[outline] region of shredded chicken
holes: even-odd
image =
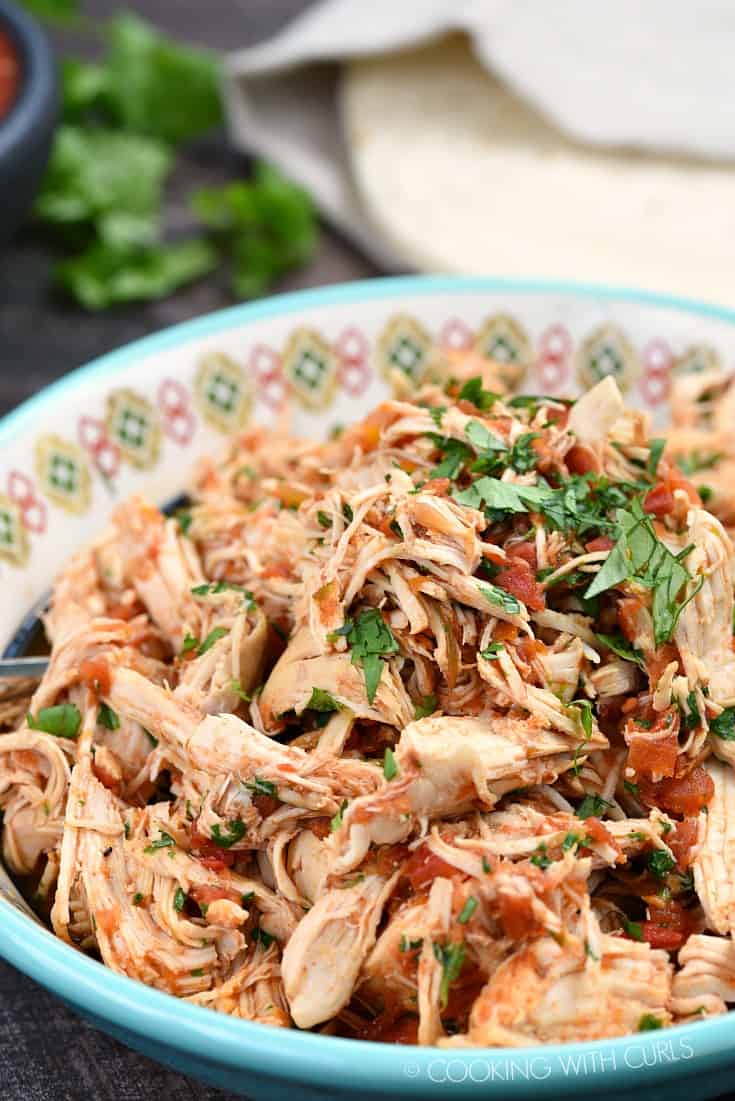
[[[676,383],[703,405],[695,414],[675,389],[676,432],[666,452],[608,379],[575,403],[502,394],[513,373],[459,352],[450,363],[437,360],[417,393],[407,383],[363,420],[321,445],[258,429],[233,438],[223,459],[200,463],[186,510],[170,518],[139,497],[121,504],[94,545],[77,553],[56,583],[45,623],[51,646],[50,667],[31,697],[7,694],[0,754],[3,860],[58,936],[125,975],[223,1013],[274,1025],[406,1043],[510,1046],[604,1038],[723,1012],[734,1000],[735,665],[731,481],[714,491],[715,516],[672,458],[704,443],[704,412],[719,425],[716,444],[731,460],[732,385],[709,379]]]

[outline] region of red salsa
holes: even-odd
[[[0,28],[0,122],[8,114],[16,98],[20,82],[20,62],[16,47],[10,35]]]

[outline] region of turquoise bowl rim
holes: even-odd
[[[517,1097],[568,1095],[653,1084],[719,1070],[735,1062],[735,1015],[729,1014],[698,1023],[608,1040],[513,1049],[442,1049],[393,1046],[278,1029],[237,1019],[183,1002],[115,973],[62,942],[0,898],[0,956],[102,1024],[155,1043],[173,1064],[178,1052],[207,1066],[251,1073],[261,1081],[271,1079],[336,1090],[434,1097],[450,1089],[458,1096],[477,1096],[489,1090]],[[291,293],[219,311],[152,334],[105,355],[61,378],[0,420],[0,446],[6,444],[62,393],[125,368],[144,356],[242,324],[311,308],[405,296],[494,292],[579,298],[673,310],[735,325],[735,310],[703,302],[625,288],[540,280],[513,280],[492,277],[398,276]],[[505,1075],[512,1059],[536,1061],[537,1073],[509,1082]],[[569,1060],[593,1071],[564,1072]]]

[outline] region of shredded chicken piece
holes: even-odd
[[[735,1001],[734,925],[735,707],[733,485],[735,385],[711,373],[674,381],[675,429],[667,447],[649,438],[648,417],[626,409],[611,378],[574,403],[506,393],[520,369],[470,352],[433,352],[420,390],[402,376],[394,396],[324,444],[292,437],[285,417],[274,429],[249,429],[231,440],[223,457],[200,462],[187,508],[169,517],[139,496],[119,504],[98,540],[76,554],[56,581],[45,621],[52,657],[42,681],[0,694],[0,800],[3,860],[58,936],[117,971],[199,1005],[257,1022],[372,1039],[445,1046],[529,1044],[601,1039],[723,1012]],[[685,454],[698,477],[693,485],[672,461]],[[697,492],[712,472],[714,495]]]

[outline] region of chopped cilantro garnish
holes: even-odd
[[[362,666],[368,702],[373,704],[384,666],[381,657],[399,651],[399,646],[392,632],[377,609],[372,608],[361,613],[351,624],[347,636],[347,640],[351,647],[351,664]]]
[[[480,651],[480,656],[486,660],[496,660],[501,652],[505,649],[504,644],[499,642],[493,641],[484,650]]]
[[[264,948],[268,948],[273,943],[276,938],[271,934],[257,925],[252,931],[252,937],[254,942],[260,942]]]
[[[29,712],[27,716],[27,723],[30,728],[39,731],[61,738],[73,740],[78,737],[81,725],[81,713],[75,704],[66,703],[40,709],[35,717]]]
[[[483,388],[480,376],[475,376],[466,381],[459,392],[459,400],[465,400],[470,402],[476,406],[479,410],[484,412],[490,409],[500,396],[493,392]]]
[[[120,721],[116,712],[105,703],[103,701],[99,708],[97,716],[97,723],[110,731],[118,730],[120,726]]]
[[[716,717],[710,720],[709,727],[712,733],[726,741],[735,741],[735,707],[731,706],[726,708]]]
[[[490,431],[478,421],[469,421],[465,428],[465,435],[471,445],[480,456],[490,455],[494,453],[506,451],[507,447],[506,443]]]
[[[188,532],[192,522],[192,516],[190,510],[182,510],[176,513],[176,518],[181,533],[186,535]]]
[[[650,440],[650,448],[647,466],[647,472],[653,479],[656,475],[659,463],[666,446],[666,438],[655,438]]]
[[[181,887],[177,887],[174,896],[173,904],[176,912],[180,912],[183,910],[187,896]]]
[[[535,468],[538,461],[539,456],[532,446],[534,440],[539,437],[539,433],[529,432],[520,435],[509,452],[508,463],[517,473],[525,473]]]
[[[246,830],[245,824],[239,819],[232,819],[226,825],[226,834],[217,822],[211,827],[211,835],[212,839],[218,847],[225,848],[229,848],[244,837]]]
[[[336,832],[342,826],[343,816],[344,812],[348,804],[348,800],[344,799],[341,803],[339,809],[331,819],[330,822],[330,828],[331,832]]]
[[[144,852],[148,854],[152,853],[160,849],[174,847],[176,844],[175,839],[168,833],[162,830],[159,830],[159,837],[144,848]]]
[[[197,654],[200,656],[207,652],[216,642],[228,633],[226,628],[220,626],[212,629],[203,641],[197,646]]]
[[[431,471],[429,477],[434,479],[443,478],[456,479],[464,464],[472,458],[472,451],[463,443],[450,437],[442,437],[431,435],[432,440],[438,450],[442,452],[444,457]]]
[[[575,775],[579,775],[580,767],[578,760],[580,754],[583,750],[586,743],[590,740],[593,730],[593,715],[591,702],[586,699],[579,699],[572,702],[569,706],[569,710],[572,710],[577,717],[583,733],[583,741],[575,747],[572,769]]]
[[[473,896],[469,896],[463,906],[459,914],[457,919],[460,924],[465,924],[470,920],[476,909],[478,904],[477,899]]]
[[[639,1021],[637,1031],[640,1032],[656,1030],[663,1028],[663,1023],[661,1019],[653,1014],[647,1013],[642,1015]]]
[[[323,713],[330,713],[340,710],[340,705],[329,692],[317,687],[313,687],[311,695],[306,707],[307,710],[312,710]]]
[[[530,862],[541,869],[544,870],[552,864],[552,861],[547,852],[547,845],[542,841],[537,847],[536,851],[530,858]]]
[[[655,645],[659,646],[670,639],[683,609],[701,587],[703,576],[690,595],[680,602],[679,595],[691,577],[682,562],[691,548],[674,555],[656,535],[651,519],[644,511],[640,499],[634,499],[628,509],[618,509],[618,519],[622,533],[584,595],[589,598],[632,578],[642,585],[653,590],[652,611]]]
[[[585,796],[575,812],[576,816],[581,819],[585,819],[591,817],[601,817],[605,812],[610,804],[597,793],[593,793]]]
[[[649,853],[647,863],[650,870],[657,878],[664,879],[669,872],[674,868],[675,862],[672,856],[667,852],[660,849],[656,849]]]
[[[390,747],[386,747],[384,754],[383,767],[383,773],[386,780],[389,781],[397,776],[399,769],[393,752]]]
[[[133,897],[133,905],[137,907],[141,905],[144,899],[144,895],[140,892],[136,892]]]
[[[702,718],[700,714],[695,693],[691,690],[686,697],[686,708],[682,713],[682,724],[685,730],[692,730],[702,725]]]
[[[181,651],[182,655],[196,649],[199,644],[199,640],[188,632],[187,633],[184,638]]]
[[[322,510],[318,510],[317,515],[317,519],[320,525],[324,529],[328,529],[332,527],[332,519],[327,513]]]
[[[490,603],[499,607],[510,614],[518,614],[521,610],[521,605],[517,598],[505,590],[492,584],[480,583],[477,588]]]
[[[624,780],[623,783],[625,791],[636,797],[640,795],[640,790],[638,785],[628,780]]]
[[[563,839],[561,846],[562,851],[565,852],[582,844],[585,839],[582,835],[577,834],[573,832],[568,832]]]
[[[428,411],[437,429],[441,429],[443,416],[446,411],[446,406],[438,406],[436,407],[430,407]]]
[[[484,873],[488,874],[492,872],[492,867],[490,863],[484,855],[482,858],[482,868]]]
[[[244,786],[249,790],[258,795],[266,795],[272,797],[277,797],[277,785],[270,781],[255,776],[252,781],[246,782]]]
[[[423,697],[420,702],[415,705],[414,712],[414,720],[418,720],[427,717],[436,711],[438,704],[436,696],[432,694]]]
[[[252,694],[246,691],[239,680],[233,678],[228,682],[227,689],[239,697],[244,702],[249,703],[252,699]]]
[[[443,945],[434,942],[432,946],[435,957],[442,967],[442,977],[440,987],[440,1005],[442,1009],[446,1009],[451,984],[459,977],[465,958],[465,947],[463,943]]]
[[[638,922],[630,921],[623,917],[622,922],[623,928],[627,936],[631,939],[637,941],[643,941],[643,934],[642,925]]]
[[[413,939],[408,937],[404,934],[402,934],[399,941],[399,951],[403,953],[420,949],[423,943],[423,938],[417,938]]]
[[[616,655],[624,660],[636,663],[644,672],[646,668],[645,662],[640,651],[629,644],[621,634],[605,634],[596,632],[596,636],[599,641]]]
[[[354,512],[349,503],[345,502],[342,506],[342,511],[344,519],[350,524],[354,519]]]

